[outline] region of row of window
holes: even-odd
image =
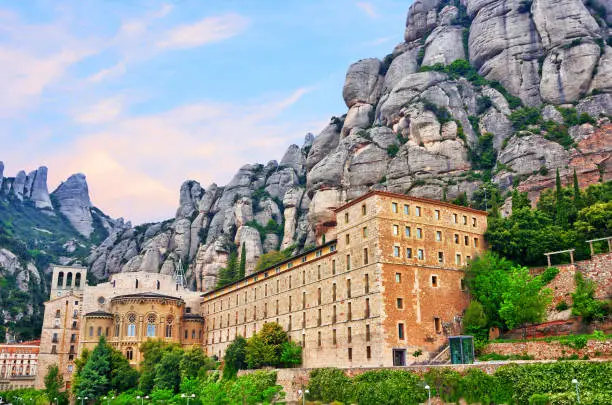
[[[455,213],[451,214],[450,222],[456,224],[460,223],[464,225],[468,225],[469,220],[467,215],[461,215],[461,220],[459,214]],[[411,206],[408,204],[403,204],[403,211],[404,215],[411,215]],[[420,206],[414,206],[414,216],[418,217],[422,217],[422,210]],[[393,213],[399,213],[399,204],[396,202],[391,202],[391,209]],[[441,219],[441,214],[440,210],[436,209],[433,212],[433,217],[436,221]],[[476,217],[471,217],[471,223],[472,227],[477,227],[478,221]]]
[[[467,264],[471,259],[470,255],[465,255],[465,264],[462,260],[462,253],[455,253],[455,264],[461,266],[459,265]],[[426,260],[425,249],[419,247],[416,251],[416,260]],[[396,245],[392,247],[392,251],[393,257],[401,258],[401,247]],[[405,259],[413,259],[413,250],[410,246],[405,249]],[[444,252],[438,250],[437,255],[437,261],[441,264],[445,263]]]

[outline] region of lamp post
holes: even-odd
[[[59,405],[59,402],[57,397],[55,397],[54,400],[56,403],[56,405]]]
[[[141,400],[141,405],[144,405],[144,399],[147,399],[148,401],[149,397],[150,396],[140,397],[142,396],[137,396],[136,398]]]
[[[425,388],[427,390],[428,394],[428,405],[430,405],[431,401],[431,392],[430,387],[429,385],[425,385],[424,389]]]
[[[190,399],[191,399],[195,398],[195,394],[191,394],[190,396],[188,395],[182,394],[181,396],[182,398],[186,398],[187,400],[187,405],[189,405],[189,403]]]
[[[85,404],[84,403],[84,401],[88,400],[90,398],[86,397],[77,397],[77,399],[81,401],[81,405]]]
[[[578,380],[574,378],[571,382],[575,385],[576,391],[577,403],[580,404],[579,384]]]
[[[302,389],[299,389],[298,391],[298,395],[301,396],[302,396],[302,401],[303,405],[305,405],[305,398],[306,394],[309,394],[309,390],[307,389],[306,388],[303,392]]]
[[[110,398],[106,396],[104,396],[103,399],[107,401],[107,405],[110,405],[110,401],[115,399],[115,396],[112,396],[112,398]]]

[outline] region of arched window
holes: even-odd
[[[135,288],[137,289],[139,285],[139,282],[137,278],[135,281]]]
[[[126,350],[126,358],[131,361],[132,359],[133,361],[133,349],[130,347],[129,346]]]
[[[98,327],[97,330],[97,335],[98,337],[102,335],[102,327]]]
[[[55,314],[55,318],[60,318],[61,316],[61,311],[58,309],[57,309]]]
[[[115,337],[119,337],[120,329],[120,319],[119,315],[115,315],[114,322],[114,335]]]
[[[89,331],[89,336],[92,337],[94,333],[94,331],[93,326],[90,326]]]
[[[68,272],[70,273],[67,273],[66,282],[66,287],[70,287],[72,286],[73,276],[72,272]]]
[[[106,327],[105,332],[105,336],[108,337],[109,335],[109,327]]]
[[[77,273],[75,277],[75,279],[74,286],[78,288],[81,284],[81,273]]]
[[[64,272],[59,272],[58,275],[57,283],[57,287],[63,287],[64,277]]]
[[[130,337],[135,337],[136,335],[136,323],[135,325],[136,320],[136,316],[133,312],[127,316],[128,323],[127,328],[127,336]]]
[[[160,290],[160,282],[159,279],[156,283],[157,290]]]
[[[149,337],[155,337],[156,335],[156,327],[155,323],[156,321],[156,315],[154,314],[149,314],[147,318],[147,331],[146,336]]]
[[[192,339],[195,339],[196,337],[196,331],[194,328],[192,331]]]
[[[165,335],[166,338],[170,338],[172,337],[173,321],[174,320],[172,315],[168,315],[166,320]]]

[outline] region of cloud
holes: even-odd
[[[74,118],[77,123],[86,124],[100,124],[112,121],[120,115],[123,105],[123,100],[120,98],[110,98],[108,99],[101,100],[88,108],[75,115]]]
[[[181,49],[197,47],[210,43],[221,41],[235,36],[246,30],[250,23],[249,19],[237,14],[227,14],[221,16],[205,18],[195,23],[182,25],[174,28],[165,33],[162,37],[164,37],[155,44],[160,48]]]
[[[370,17],[373,18],[378,18],[378,14],[375,10],[373,4],[368,2],[357,2],[356,5],[359,8]]]
[[[372,47],[386,44],[393,40],[396,37],[383,37],[370,41],[369,41],[362,43],[363,48],[364,47]]]
[[[75,172],[86,173],[94,204],[112,216],[124,216],[137,223],[164,219],[173,215],[177,205],[179,185],[186,179],[196,179],[205,187],[214,182],[226,184],[244,163],[264,163],[273,158],[280,159],[289,145],[307,132],[321,130],[322,120],[301,119],[290,122],[283,120],[283,112],[301,100],[312,89],[299,87],[290,93],[264,101],[260,99],[242,103],[224,103],[205,101],[180,106],[155,114],[131,116],[126,112],[118,113],[113,108],[115,100],[101,100],[75,117],[78,122],[96,123],[104,121],[104,125],[87,126],[71,145],[51,154],[52,158],[45,163],[50,167],[50,183],[58,182]]]

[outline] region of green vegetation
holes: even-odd
[[[55,400],[59,404],[65,405],[69,403],[68,393],[64,391],[65,384],[62,376],[57,365],[50,365],[44,378],[45,391],[47,398],[50,402]],[[40,373],[42,370],[39,370]]]
[[[387,370],[369,371],[351,378],[345,376],[341,369],[318,369],[311,372],[308,388],[310,392],[308,399],[328,403],[338,401],[342,403],[369,404],[418,404],[427,402],[427,392],[423,388],[426,383],[431,387],[432,396],[438,396],[446,403],[458,403],[462,397],[467,404],[533,404],[534,398],[546,396],[551,404],[561,405],[575,403],[575,388],[571,382],[574,377],[580,382],[581,396],[581,403],[594,405],[612,403],[612,363],[557,362],[557,363],[518,365],[512,364],[500,367],[492,376],[474,367],[463,374],[446,368],[433,368],[421,377],[402,370]]]
[[[238,257],[235,245],[232,244],[226,267],[220,269],[217,284],[217,288],[220,288],[244,278],[246,269],[246,248],[245,243],[242,243],[240,259]]]
[[[572,296],[573,303],[572,310],[572,314],[578,316],[582,316],[584,321],[588,323],[592,322],[594,320],[602,320],[610,311],[607,303],[595,299],[594,297],[596,286],[592,280],[584,279],[582,273],[576,271],[575,275],[576,289]]]
[[[531,125],[536,125],[540,123],[542,119],[541,113],[539,108],[531,107],[522,107],[512,112],[509,118],[515,130],[519,131],[527,129]]]
[[[255,270],[257,272],[271,267],[286,260],[292,256],[296,248],[294,244],[280,251],[272,251],[264,254],[260,256],[256,265]]]
[[[424,109],[432,112],[436,117],[440,124],[444,124],[452,120],[452,115],[446,107],[440,107],[430,102],[425,100],[423,103]]]
[[[387,147],[387,152],[388,156],[392,157],[392,158],[396,156],[399,151],[399,146],[394,144],[392,144]]]

